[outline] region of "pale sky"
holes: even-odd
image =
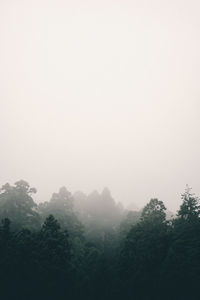
[[[171,211],[177,209],[181,202],[180,195],[188,184],[193,187],[193,191],[200,196],[200,184],[199,180],[200,160],[200,2],[192,0],[130,0],[83,1],[39,0],[0,0],[0,7],[0,169],[0,186],[7,182],[13,183],[20,179],[26,180],[38,189],[36,201],[49,200],[51,194],[64,184],[72,192],[79,190],[88,193],[95,189],[101,191],[103,187],[108,186],[115,200],[127,204],[134,201],[140,208],[153,197],[159,197]]]

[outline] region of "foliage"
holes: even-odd
[[[141,215],[141,220],[144,222],[152,223],[157,225],[158,223],[162,223],[165,221],[166,217],[166,212],[165,214],[166,209],[163,202],[158,200],[159,199],[151,199],[150,201],[144,208]]]
[[[141,212],[125,212],[115,203],[108,189],[104,190],[102,194],[94,193],[88,196],[79,193],[79,200],[78,205],[66,188],[61,188],[58,193],[54,193],[50,201],[37,206],[31,197],[35,191],[25,181],[21,181],[12,186],[7,184],[2,187],[0,197],[0,215],[2,220],[0,227],[0,273],[1,295],[2,299],[10,300],[14,299],[27,300],[39,299],[102,300],[119,300],[123,299],[144,300],[184,300],[188,299],[195,300],[199,299],[198,285],[200,278],[200,239],[199,200],[187,189],[182,198],[183,202],[175,220],[166,221],[166,209],[162,201],[155,199],[151,199]]]
[[[30,188],[29,184],[25,180],[21,180],[16,182],[14,186],[7,184],[3,185],[0,191],[0,219],[7,218],[12,219],[12,225],[17,229],[24,227],[35,229],[38,229],[40,225],[40,218],[37,212],[37,204],[33,201],[32,194],[37,192],[35,188]]]
[[[195,195],[190,192],[191,189],[187,186],[187,187],[184,194],[182,196],[183,203],[181,205],[177,215],[182,219],[189,221],[194,221],[194,220],[199,218],[200,214],[200,207],[199,198],[194,196]]]

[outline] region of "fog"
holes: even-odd
[[[0,136],[1,140],[0,155],[0,185],[8,182],[12,183],[20,179],[26,180],[38,189],[35,199],[39,202],[49,200],[52,193],[64,185],[73,193],[78,189],[88,194],[95,189],[101,192],[105,186],[109,187],[115,200],[127,205],[132,202],[141,207],[152,198],[156,197],[163,201],[170,210],[176,210],[181,202],[180,196],[184,191],[186,183],[190,185],[196,194],[200,194],[199,178],[200,156],[200,120],[199,116],[200,106],[199,98],[200,94],[199,78],[200,74],[200,38],[199,1],[190,0],[146,1],[109,0],[105,1],[88,1],[0,0],[0,35],[1,39],[0,56],[0,113]]]

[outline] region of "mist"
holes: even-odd
[[[142,208],[152,196],[162,199],[171,210],[176,211],[181,202],[180,195],[188,183],[198,195],[200,189],[198,184],[200,135],[199,105],[199,62],[200,42],[198,37],[200,26],[198,1],[103,1],[99,3],[95,1],[2,1],[0,5],[0,34],[1,38],[0,59],[1,68],[0,73],[0,107],[1,111],[0,126],[1,148],[0,162],[1,168],[0,183],[14,182],[20,179],[26,180],[39,190],[35,198],[37,202],[47,201],[53,192],[63,185],[73,192],[80,190],[89,193],[96,189],[100,192],[106,185],[111,190],[114,198],[126,205],[132,202]]]
[[[131,0],[84,0],[0,0],[0,7],[0,168],[0,297],[5,300],[95,300],[199,300],[200,260],[200,189],[199,180],[200,158],[200,82],[200,2],[195,0]]]

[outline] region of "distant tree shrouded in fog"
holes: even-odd
[[[25,180],[21,180],[16,182],[14,186],[7,184],[3,185],[0,191],[0,215],[1,219],[4,218],[8,218],[12,220],[13,226],[20,228],[24,226],[29,227],[33,227],[37,228],[40,224],[39,215],[37,212],[37,206],[33,199],[31,195],[37,192],[35,188],[30,188],[29,184]]]
[[[114,201],[109,190],[105,188],[102,193],[94,192],[88,195],[78,192],[73,195],[63,186],[58,192],[53,194],[49,202],[45,202],[38,205],[33,201],[32,195],[36,190],[30,187],[26,181],[20,180],[13,186],[7,184],[2,187],[0,195],[0,282],[2,299],[13,299],[28,300],[40,299],[101,300],[119,300],[123,299],[144,300],[152,299],[159,300],[195,300],[199,300],[200,260],[200,213],[199,198],[192,194],[188,188],[182,196],[182,203],[176,217],[167,219],[165,206],[163,202],[155,198],[150,200],[141,211],[128,211]]]

